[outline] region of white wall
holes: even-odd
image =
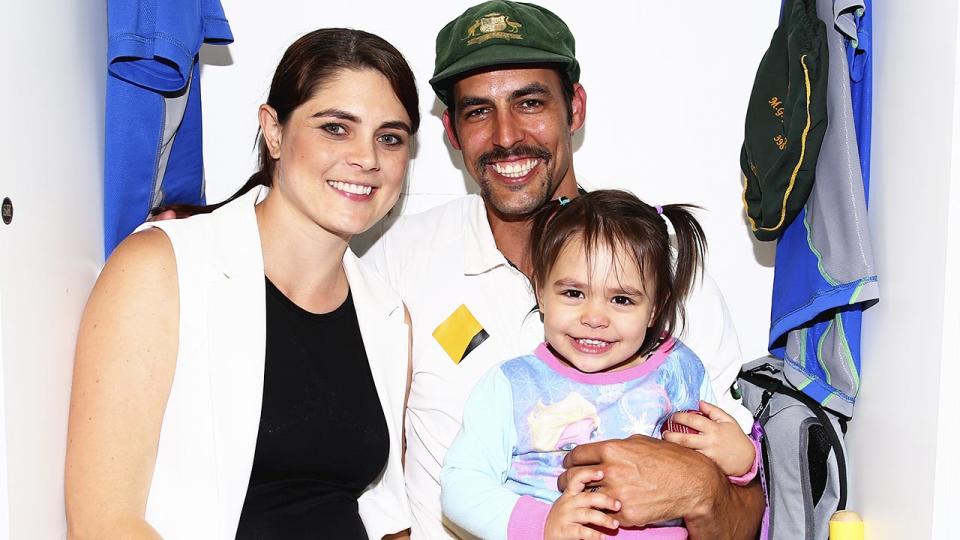
[[[960,364],[957,360],[957,348],[956,339],[960,334],[960,289],[956,277],[960,275],[960,84],[954,84],[953,138],[949,196],[947,203],[948,220],[945,237],[946,248],[944,273],[945,283],[943,298],[943,324],[940,354],[941,361],[938,411],[936,472],[934,482],[933,533],[934,538],[948,538],[956,534],[956,521],[953,516],[960,501],[960,462],[956,458],[957,449],[960,445],[960,425],[955,416],[955,411],[960,411],[960,394],[951,384],[960,379]],[[954,75],[960,74],[960,38],[959,36]],[[960,21],[956,27],[960,36]]]
[[[683,9],[670,2],[617,2],[615,10],[604,10],[577,0],[544,0],[539,3],[558,13],[573,29],[588,100],[586,127],[578,138],[575,165],[579,180],[593,187],[624,187],[653,203],[694,202],[710,210],[701,216],[711,245],[709,269],[719,283],[734,314],[745,358],[751,359],[765,354],[769,316],[774,246],[755,244],[744,223],[740,200],[739,155],[746,104],[756,68],[776,24],[779,2],[697,2]],[[377,33],[398,47],[408,58],[420,83],[422,126],[406,196],[397,212],[416,212],[467,192],[474,184],[463,170],[459,155],[446,145],[439,119],[442,108],[426,82],[432,74],[436,31],[476,1],[460,0],[427,5],[359,0],[343,3],[278,0],[266,11],[261,3],[222,0],[237,42],[227,48],[207,47],[202,53],[206,174],[210,201],[226,198],[251,174],[255,164],[256,107],[265,99],[272,73],[284,49],[299,35],[321,26],[349,26]]]
[[[0,224],[0,365],[0,414],[0,538],[31,539],[58,538],[65,534],[62,488],[68,405],[74,344],[81,311],[102,260],[101,203],[106,25],[105,4],[54,0],[45,2],[5,2],[0,24],[0,49],[3,53],[4,82],[0,87],[5,127],[0,133],[0,197],[10,197],[14,204],[14,221],[9,225]]]
[[[960,500],[960,475],[957,463],[957,449],[960,444],[960,397],[954,385],[960,376],[956,350],[960,327],[956,278],[960,273],[960,90],[957,85],[960,62],[957,3],[950,0],[930,0],[920,9],[914,2],[874,1],[874,118],[870,221],[881,288],[881,302],[864,314],[862,391],[848,437],[852,478],[851,507],[864,514],[867,537],[873,540],[912,538],[956,539],[956,509]]]

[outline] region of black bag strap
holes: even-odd
[[[809,396],[793,388],[780,379],[758,372],[763,369],[776,369],[769,365],[765,364],[756,368],[740,371],[740,378],[764,390],[759,409],[755,413],[755,417],[766,407],[770,398],[775,392],[788,396],[805,405],[817,418],[823,427],[835,455],[838,467],[840,492],[837,510],[844,510],[847,497],[847,475],[844,452],[840,438],[829,419],[827,413],[822,405]],[[842,427],[847,420],[842,417],[837,418]]]

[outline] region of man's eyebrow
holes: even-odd
[[[510,99],[513,100],[532,95],[538,95],[551,96],[552,94],[548,87],[542,83],[538,82],[533,82],[515,90],[510,95]],[[491,99],[470,96],[466,96],[457,101],[458,109],[475,106],[488,105],[492,103]]]
[[[488,105],[492,102],[488,99],[477,97],[472,97],[468,96],[460,99],[457,104],[459,109],[475,106]]]
[[[511,99],[515,100],[519,98],[535,94],[548,96],[552,95],[548,87],[540,82],[534,82],[515,90],[511,94]]]

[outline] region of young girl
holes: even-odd
[[[622,528],[607,512],[619,512],[620,503],[588,486],[603,479],[601,470],[587,470],[572,477],[564,494],[556,491],[564,455],[578,444],[635,435],[659,436],[669,416],[678,412],[671,420],[696,430],[688,435],[664,430],[663,439],[699,451],[711,458],[736,483],[743,484],[755,477],[758,452],[731,416],[707,402],[713,401],[710,380],[696,354],[671,336],[683,319],[683,300],[700,270],[705,250],[704,232],[684,204],[653,208],[623,190],[594,191],[571,201],[563,199],[543,210],[535,221],[531,237],[533,268],[531,279],[544,323],[546,342],[529,355],[509,360],[490,371],[474,390],[465,407],[461,431],[447,453],[441,477],[443,514],[457,525],[482,538],[600,539],[605,534],[622,538],[680,539],[688,537],[681,520],[652,524],[642,528]],[[674,262],[665,218],[671,220],[678,244]]]

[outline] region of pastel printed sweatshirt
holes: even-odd
[[[579,444],[610,439],[621,439],[638,433],[655,437],[669,413],[699,408],[699,400],[714,402],[710,381],[699,358],[682,343],[673,339],[666,341],[642,364],[620,371],[590,374],[581,372],[560,361],[544,343],[532,354],[509,360],[491,369],[475,388],[465,406],[461,430],[447,453],[441,475],[443,515],[479,538],[541,539],[550,505],[560,496],[556,479],[563,471],[562,462],[566,453]],[[619,529],[615,538],[676,539],[688,538],[680,519],[636,529]]]

